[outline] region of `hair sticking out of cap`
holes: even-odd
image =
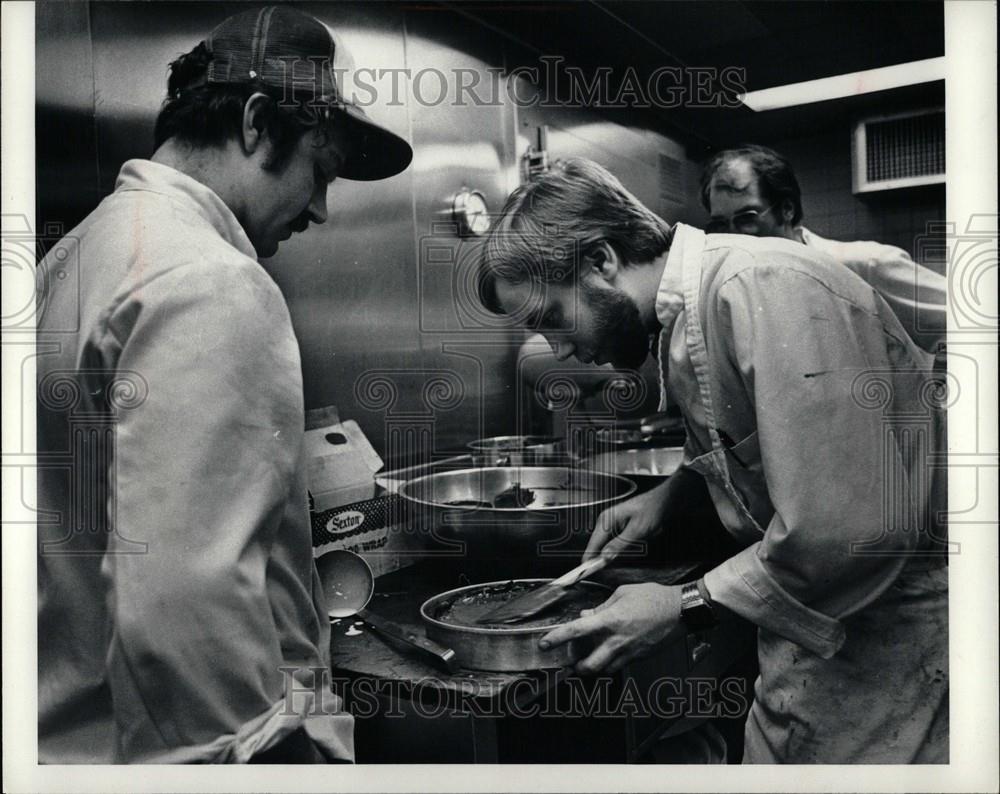
[[[174,135],[194,145],[218,145],[238,133],[244,105],[254,91],[269,95],[277,107],[274,139],[291,140],[292,146],[307,129],[337,127],[351,142],[351,152],[339,172],[340,178],[360,180],[383,179],[403,171],[412,160],[412,149],[406,141],[368,118],[362,109],[342,100],[333,66],[337,46],[329,28],[317,19],[285,4],[250,10],[229,17],[213,29],[207,39],[171,65],[167,99],[156,123],[156,146]],[[285,121],[290,121],[291,130],[284,130]]]

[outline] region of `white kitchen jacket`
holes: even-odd
[[[212,190],[169,167],[135,159],[123,165],[114,193],[51,251],[39,269],[38,383],[39,533],[38,561],[39,755],[42,763],[183,762],[243,762],[302,725],[329,759],[353,758],[353,723],[321,677],[328,666],[330,632],[313,558],[302,447],[303,405],[299,351],[285,303],[233,214]]]

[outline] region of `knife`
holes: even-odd
[[[386,618],[377,615],[366,609],[361,609],[355,615],[363,621],[382,636],[403,646],[408,652],[421,657],[426,661],[449,673],[454,674],[458,668],[456,656],[454,651],[439,644]]]
[[[524,620],[537,614],[561,600],[574,584],[604,568],[609,562],[604,556],[597,556],[581,564],[560,577],[545,585],[524,595],[514,599],[483,615],[476,620],[477,624],[496,623],[512,623]]]

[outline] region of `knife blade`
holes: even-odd
[[[530,618],[560,601],[574,584],[604,568],[609,562],[604,556],[597,556],[585,562],[549,583],[520,597],[516,598],[477,618],[476,624],[499,623],[514,623]]]

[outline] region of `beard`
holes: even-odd
[[[592,313],[596,346],[590,358],[606,359],[618,370],[638,370],[649,353],[650,341],[649,333],[642,321],[638,307],[630,296],[620,290],[596,288],[584,281],[582,285],[583,298]]]

